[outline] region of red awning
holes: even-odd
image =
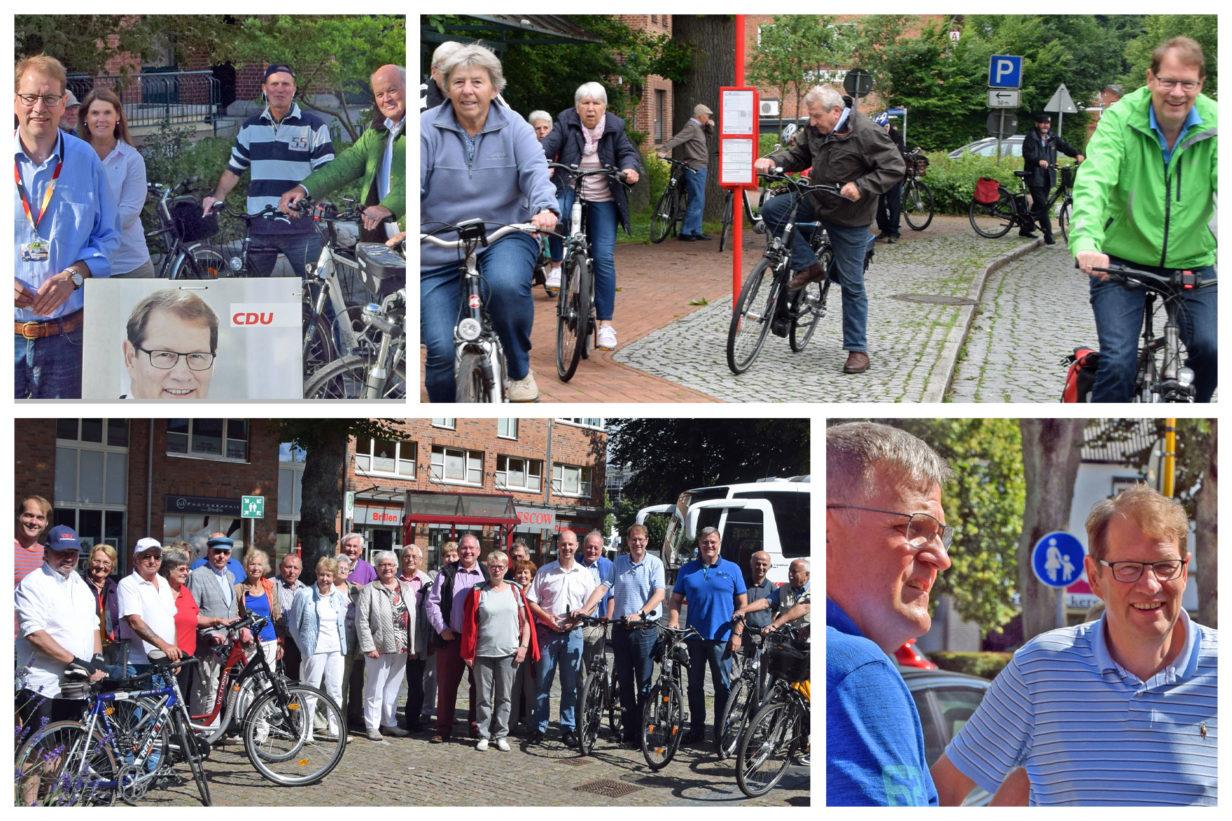
[[[516,512],[512,495],[504,494],[440,493],[420,491],[407,491],[405,511],[403,518],[404,530],[408,531],[413,524],[441,524],[459,526],[490,526],[511,529],[516,528],[520,521]]]

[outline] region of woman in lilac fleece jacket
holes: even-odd
[[[441,68],[447,101],[421,114],[421,231],[454,238],[447,227],[468,219],[482,218],[490,231],[507,224],[531,222],[547,231],[555,227],[559,209],[543,151],[529,123],[495,99],[505,84],[499,60],[485,47],[468,44],[451,55]],[[540,247],[530,235],[516,232],[480,250],[479,265],[486,289],[488,310],[505,352],[511,381],[507,392],[511,401],[533,401],[539,396],[528,358],[534,310],[530,282]],[[421,248],[421,338],[427,349],[425,380],[430,402],[455,402],[453,330],[460,312],[459,252],[424,244]]]

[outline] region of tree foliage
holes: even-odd
[[[1121,77],[1121,82],[1126,91],[1145,85],[1145,74],[1150,65],[1152,52],[1161,43],[1173,37],[1182,35],[1193,38],[1202,46],[1205,57],[1206,79],[1203,92],[1214,97],[1217,91],[1218,62],[1217,57],[1217,17],[1213,15],[1159,15],[1146,17],[1140,34],[1128,42],[1125,49],[1125,70]]]
[[[761,26],[756,51],[748,67],[747,76],[750,82],[777,90],[784,106],[789,99],[794,100],[797,116],[802,116],[801,100],[809,87],[815,83],[816,71],[822,67],[841,66],[849,56],[848,45],[833,24],[833,18],[813,15],[781,15],[774,17],[771,24]]]
[[[805,474],[809,472],[809,419],[666,419],[642,418],[612,420],[609,427],[608,462],[627,466],[631,473],[623,492],[630,497],[658,502],[673,502],[682,490],[705,485],[752,481],[767,477]]]

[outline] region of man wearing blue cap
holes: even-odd
[[[81,703],[60,700],[60,677],[70,665],[89,671],[95,679],[103,677],[101,666],[101,636],[92,593],[76,569],[82,547],[73,528],[60,525],[48,531],[43,566],[24,577],[15,590],[15,609],[19,632],[16,648],[16,670],[21,689],[17,697],[17,719],[20,727],[37,727],[41,722],[80,717]]]
[[[294,71],[286,64],[274,63],[266,68],[262,88],[268,106],[260,114],[245,121],[237,134],[227,167],[217,183],[214,194],[203,199],[203,211],[208,214],[215,202],[223,200],[247,170],[251,172],[247,194],[247,213],[255,215],[268,206],[278,206],[280,195],[335,158],[327,122],[317,114],[303,111],[294,101],[296,86]],[[312,221],[258,220],[250,223],[249,259],[255,276],[268,276],[272,273],[278,254],[284,254],[297,276],[305,277],[307,264],[315,263],[321,251],[321,240]]]
[[[231,557],[234,541],[221,533],[214,533],[208,540],[206,562],[189,573],[188,586],[198,605],[200,614],[204,616],[233,620],[239,617],[235,585],[247,576],[237,576],[231,565],[239,563]],[[197,655],[199,659],[190,700],[193,714],[202,715],[209,713],[214,703],[221,663],[212,650],[227,640],[225,630],[200,630]]]

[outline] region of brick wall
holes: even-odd
[[[23,496],[34,494],[50,500],[54,500],[54,480],[56,419],[16,419],[14,425],[14,509]]]
[[[632,130],[641,132],[647,135],[640,148],[647,151],[657,142],[661,142],[671,137],[673,94],[673,82],[658,75],[648,75],[643,80],[643,95],[628,126]],[[672,15],[617,15],[617,19],[631,29],[657,35],[672,35]],[[660,90],[666,95],[662,114],[657,113],[656,94]],[[661,134],[656,135],[656,121],[661,118],[662,125]]]

